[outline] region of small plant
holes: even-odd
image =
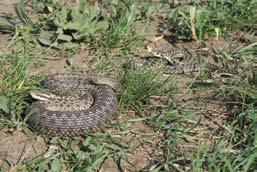
[[[55,33],[57,36],[55,41],[79,41],[88,39],[93,36],[97,37],[98,33],[102,33],[106,31],[108,27],[108,22],[105,17],[104,11],[100,9],[97,5],[95,6],[90,6],[84,1],[80,1],[72,8],[70,8],[65,5],[60,5],[58,9],[53,10],[51,13],[47,14],[45,18],[41,19],[47,21],[49,26],[55,26]]]
[[[1,67],[0,80],[0,117],[8,121],[6,124],[13,127],[19,123],[16,121],[23,121],[21,116],[27,105],[26,99],[31,89],[35,88],[35,83],[40,79],[39,76],[29,79],[27,77],[27,72],[30,62],[29,57],[27,53],[24,54],[12,54],[14,55],[2,54],[0,56],[0,60],[6,59],[1,63],[2,69]]]
[[[192,39],[191,30],[189,15],[189,10],[188,6],[184,6],[180,8],[175,10],[174,12],[170,12],[168,15],[168,24],[170,31],[171,31],[178,35],[176,36],[180,39]]]
[[[146,103],[147,103],[149,97],[153,95],[155,95],[163,91],[168,83],[168,79],[165,80],[160,82],[154,81],[158,75],[158,73],[150,70],[144,70],[144,71],[137,69],[133,68],[129,68],[119,74],[118,79],[121,84],[121,90],[122,90],[119,94],[120,100],[122,104],[129,107],[130,106],[139,107]]]
[[[59,44],[67,42],[89,42],[93,39],[94,40],[99,38],[109,28],[108,17],[104,10],[99,7],[96,2],[95,6],[90,5],[85,1],[79,1],[72,7],[68,6],[65,4],[56,2],[38,3],[36,9],[44,14],[34,22],[36,28],[40,31],[40,35],[38,39],[41,44],[61,48]],[[67,45],[72,46],[71,43]]]
[[[134,4],[131,4],[129,8],[125,8],[119,5],[121,4],[117,3],[116,3],[112,5],[113,12],[111,14],[110,22],[110,26],[106,34],[103,34],[103,41],[102,43],[104,47],[114,47],[112,48],[119,47],[124,48],[135,47],[140,44],[143,38],[142,34],[144,30],[143,29],[137,33],[136,34],[133,30],[133,24],[141,18],[140,10],[135,2]]]

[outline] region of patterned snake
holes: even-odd
[[[231,70],[226,67],[221,67],[217,65],[213,64],[203,64],[195,62],[192,63],[193,59],[192,53],[188,49],[184,48],[174,48],[170,50],[156,50],[152,51],[152,56],[141,57],[136,59],[132,62],[130,62],[124,66],[125,68],[133,66],[137,68],[142,70],[149,69],[161,68],[162,72],[166,74],[185,74],[195,72],[204,71],[206,79],[201,79],[197,76],[196,80],[200,79],[200,83],[211,84],[227,84],[231,83],[231,76],[237,76],[239,72],[233,69]]]
[[[208,64],[192,63],[192,59],[193,59],[191,52],[187,49],[183,48],[176,48],[166,51],[160,50],[156,50],[152,51],[152,56],[142,57],[135,60],[133,64],[136,67],[140,69],[162,67],[164,73],[168,74],[181,73],[186,73],[197,72],[203,70],[209,72],[214,72],[223,73],[225,77],[226,76],[230,74],[235,74],[235,71],[232,71],[225,68],[222,68],[216,65],[212,64]]]
[[[54,74],[46,77],[43,82],[43,86],[52,91],[37,91],[31,92],[31,96],[35,99],[39,100],[32,103],[25,112],[28,118],[27,119],[28,124],[38,131],[50,136],[73,136],[86,134],[89,131],[99,126],[114,115],[117,109],[117,99],[115,93],[118,85],[117,81],[112,78],[101,76],[88,76],[77,74]]]
[[[208,69],[213,71],[218,70],[219,67],[215,65],[208,64],[203,67],[201,64],[197,63],[192,63],[191,65],[190,61],[192,60],[192,55],[188,49],[182,48],[175,48],[167,51],[157,50],[152,51],[152,56],[142,57],[135,60],[134,63],[135,66],[140,69],[146,69],[144,68],[154,67],[154,68],[162,66],[165,73],[169,74],[174,73],[187,73],[199,71],[203,69]]]

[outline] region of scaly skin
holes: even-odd
[[[53,91],[64,92],[72,92],[78,89],[83,90],[92,95],[94,102],[92,106],[88,108],[84,108],[76,110],[67,110],[63,109],[57,110],[58,108],[54,110],[49,109],[46,105],[47,104],[40,101],[33,102],[32,104],[26,111],[28,118],[27,122],[34,128],[40,132],[50,136],[71,136],[84,135],[89,131],[94,129],[98,127],[113,116],[116,112],[117,108],[117,98],[115,94],[115,91],[117,83],[113,78],[109,78],[101,76],[90,76],[74,74],[66,75],[68,74],[56,74],[54,75],[47,76],[43,82],[44,86]],[[50,101],[47,103],[55,103]],[[114,89],[111,87],[115,87]]]
[[[147,57],[143,57],[135,60],[135,66],[142,69],[150,67],[156,67],[160,66],[163,67],[164,73],[168,74],[172,74],[177,73],[177,74],[182,73],[186,73],[197,72],[202,70],[215,72],[216,71],[224,73],[228,72],[232,72],[225,69],[222,69],[216,65],[212,64],[205,64],[205,65],[198,63],[189,63],[192,59],[192,55],[189,50],[185,49],[175,48],[174,49],[167,51],[155,50],[151,52],[153,56]]]

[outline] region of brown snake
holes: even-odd
[[[162,67],[163,72],[167,74],[176,74],[185,73],[198,72],[203,70],[205,71],[212,72],[227,73],[235,73],[235,72],[218,66],[213,64],[207,64],[193,63],[191,62],[193,58],[191,53],[188,49],[182,48],[174,48],[172,49],[167,51],[157,50],[152,51],[152,56],[142,57],[136,59],[133,64],[136,67],[143,70],[147,68],[155,68]]]
[[[28,124],[38,131],[50,136],[70,136],[83,135],[87,133],[91,130],[98,127],[113,116],[116,112],[117,108],[117,98],[115,92],[117,88],[117,82],[112,78],[101,76],[89,76],[77,74],[56,74],[47,76],[43,82],[43,86],[52,91],[54,93],[44,92],[31,92],[32,97],[39,100],[32,103],[30,107],[27,108],[26,112]],[[57,102],[65,97],[64,93],[67,94],[71,93],[63,103]],[[84,98],[89,100],[89,105],[85,105],[86,101],[75,101],[80,98],[80,100]],[[55,93],[61,94],[61,96],[54,96]],[[77,95],[78,91],[80,96],[72,94],[75,92]],[[90,95],[92,95],[93,101],[92,103]],[[62,107],[64,106],[72,106],[70,107]]]

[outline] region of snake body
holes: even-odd
[[[168,50],[156,50],[152,51],[152,56],[146,56],[137,58],[125,65],[124,66],[125,68],[133,66],[140,70],[151,69],[155,70],[159,68],[165,74],[186,74],[190,73],[203,71],[204,77],[200,78],[199,75],[195,79],[201,83],[210,84],[228,84],[232,82],[231,78],[238,75],[238,71],[232,69],[232,71],[226,67],[221,67],[217,65],[209,63],[205,64],[202,64],[198,62],[194,62],[192,53],[188,49],[184,48],[175,48]]]
[[[168,51],[156,50],[152,51],[152,56],[141,57],[136,59],[135,60],[133,64],[138,68],[143,70],[147,68],[151,68],[162,67],[164,73],[170,74],[173,73],[186,73],[195,71],[199,71],[201,67],[199,64],[189,64],[192,58],[192,54],[186,49],[175,48]]]
[[[101,76],[88,76],[76,74],[54,74],[46,77],[43,82],[43,86],[55,92],[67,93],[78,92],[82,95],[92,95],[93,101],[88,108],[85,104],[83,108],[76,108],[76,106],[82,106],[84,105],[78,104],[73,107],[69,108],[58,108],[52,109],[46,106],[46,104],[53,103],[55,102],[48,99],[49,103],[45,103],[42,101],[34,101],[31,105],[26,111],[28,118],[27,122],[35,129],[47,135],[52,136],[73,136],[86,134],[89,131],[99,126],[112,117],[115,113],[117,109],[117,99],[115,94],[115,90],[117,87],[117,82],[112,78],[108,78]],[[73,99],[73,100],[67,102],[66,105],[72,103],[74,99],[75,94],[70,95]],[[90,96],[88,100],[91,100]]]
[[[231,73],[231,71],[226,70],[228,69],[223,69],[216,65],[212,64],[208,64],[192,63],[193,58],[192,54],[188,49],[184,48],[173,48],[173,49],[165,51],[166,50],[156,50],[152,51],[152,56],[142,57],[139,58],[134,61],[134,65],[139,69],[143,69],[151,67],[155,68],[160,66],[161,67],[162,67],[164,73],[169,74],[173,74],[197,72],[202,70],[214,72],[217,71],[221,73],[227,73],[227,72]]]

